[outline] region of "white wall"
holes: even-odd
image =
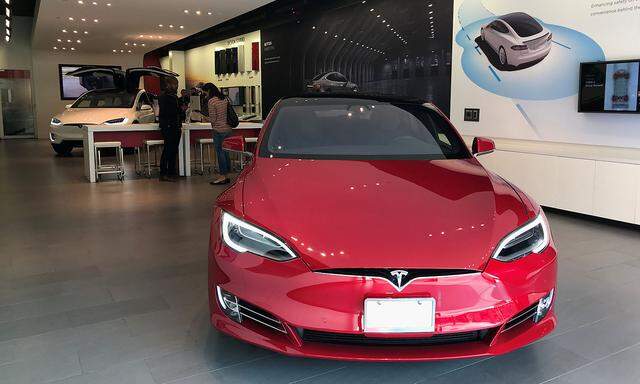
[[[31,37],[33,25],[33,18],[29,17],[14,17],[12,21],[12,38],[10,43],[6,44],[4,41],[0,42],[0,69],[12,69],[31,70],[32,66],[31,45]]]
[[[48,137],[49,122],[52,116],[62,111],[66,105],[73,101],[62,100],[60,96],[59,83],[58,64],[115,65],[120,65],[124,69],[135,66],[142,66],[142,56],[130,54],[116,54],[112,53],[104,54],[64,53],[45,50],[34,50],[33,55],[33,70],[32,75],[36,114],[36,127],[37,137],[43,139]]]

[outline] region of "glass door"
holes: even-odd
[[[32,138],[35,134],[35,129],[32,96],[30,71],[26,70],[4,70],[0,69],[0,138]]]

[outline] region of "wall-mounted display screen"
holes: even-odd
[[[640,113],[640,107],[639,88],[640,60],[581,63],[579,102],[579,112],[620,113]]]
[[[67,74],[80,68],[89,65],[59,64],[59,73],[60,95],[62,100],[74,100],[84,93],[90,90],[95,89],[109,88],[114,87],[113,78],[109,76],[93,76],[82,79],[78,77],[68,76]],[[90,65],[96,67],[114,68],[120,70],[121,66],[102,66]]]
[[[231,102],[232,106],[243,106],[245,103],[245,87],[229,87],[227,88],[222,88],[222,92],[228,97]]]

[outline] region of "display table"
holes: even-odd
[[[85,176],[92,183],[96,183],[95,170],[95,142],[118,141],[126,148],[142,147],[145,140],[161,140],[162,137],[158,123],[150,124],[104,125],[88,125],[82,127],[83,135],[83,145],[85,169]],[[184,176],[191,176],[190,162],[191,154],[191,141],[201,138],[212,138],[212,126],[207,123],[190,123],[183,124],[178,156],[179,164],[179,175]],[[234,129],[234,134],[249,138],[257,138],[263,123],[247,122],[241,122],[239,126]]]
[[[181,153],[184,157],[184,163],[188,165],[191,158],[191,143],[203,138],[212,138],[213,134],[213,129],[209,123],[192,123],[183,125],[183,133],[181,141],[182,145]],[[241,122],[239,126],[233,129],[233,134],[243,136],[245,140],[249,139],[253,140],[257,138],[262,127],[262,123],[248,122]],[[191,166],[185,166],[185,176],[191,176]]]

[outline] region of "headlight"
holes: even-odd
[[[297,257],[295,253],[282,241],[274,236],[223,211],[222,216],[222,233],[223,239],[226,245],[239,252],[248,252],[277,261],[285,261],[293,259]]]
[[[125,124],[128,122],[128,119],[123,117],[124,118],[118,118],[105,121],[104,124],[108,125],[112,125]]]
[[[59,119],[55,117],[51,119],[50,124],[53,125],[61,125],[62,123],[60,119],[59,121]]]
[[[497,260],[506,262],[518,259],[533,253],[539,253],[545,250],[549,243],[550,239],[548,224],[542,212],[533,220],[512,232],[501,241],[494,252],[492,257]]]

